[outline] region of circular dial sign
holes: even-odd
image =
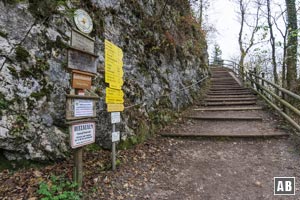
[[[91,32],[93,28],[93,23],[91,18],[87,12],[81,9],[79,9],[75,11],[74,16],[74,20],[77,27],[80,31],[87,34],[91,33]]]

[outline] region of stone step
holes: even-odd
[[[193,119],[198,120],[206,120],[213,121],[211,120],[216,121],[214,120],[223,121],[262,121],[262,118],[260,117],[256,117],[240,116],[235,117],[231,116],[232,117],[224,116],[215,116],[217,117],[210,116],[185,116],[185,118]]]
[[[224,87],[233,86],[237,86],[242,87],[236,82],[233,82],[229,83],[212,83],[212,87]]]
[[[206,98],[250,98],[254,97],[253,98],[257,96],[254,95],[206,95]]]
[[[227,79],[231,78],[231,77],[227,75],[225,76],[217,75],[219,76],[215,75],[212,75],[211,78],[216,79],[226,79],[227,77]]]
[[[279,131],[275,127],[268,123],[263,123],[260,121],[254,121],[256,120],[250,121],[242,120],[238,121],[234,120],[230,121],[208,120],[192,120],[196,122],[191,124],[186,125],[184,124],[178,127],[174,130],[170,130],[162,131],[161,134],[162,136],[175,137],[265,137],[288,136],[288,132],[284,131]],[[215,124],[218,123],[218,126]],[[222,127],[222,129],[219,128]]]
[[[221,102],[236,101],[253,101],[258,100],[254,97],[252,98],[205,98],[204,101],[207,102]]]
[[[219,86],[217,87],[213,86],[209,88],[215,90],[227,90],[232,89],[236,90],[241,89],[246,89],[242,87],[237,85],[238,86],[234,86],[230,85],[231,86],[221,86],[223,87]]]
[[[214,82],[228,82],[226,81],[232,82],[230,81],[235,82],[236,82],[236,80],[232,78],[212,78],[211,81]]]
[[[246,106],[244,107],[213,107],[203,108],[199,108],[193,109],[196,111],[240,111],[257,110],[262,110],[262,107],[256,106]]]
[[[256,101],[238,101],[236,102],[204,102],[200,105],[205,106],[222,106],[237,105],[255,105],[256,103]]]
[[[243,91],[229,92],[231,91],[218,92],[214,91],[216,92],[208,92],[207,95],[250,95],[253,94],[249,91]]]
[[[245,91],[249,91],[249,89],[244,88],[240,87],[238,88],[221,88],[223,89],[215,88],[210,88],[209,91],[213,91],[218,92],[218,91],[222,92],[225,91],[223,92],[230,91],[237,91],[235,92],[243,91],[241,92]]]

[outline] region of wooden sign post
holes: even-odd
[[[94,54],[94,46],[95,40],[87,35],[92,31],[93,23],[89,15],[83,10],[79,9],[74,12],[74,21],[77,27],[80,31],[73,29],[71,39],[71,46],[68,50],[68,68],[72,70],[72,79],[71,84],[73,89],[72,94],[67,95],[66,118],[68,120],[70,136],[70,145],[74,152],[74,161],[73,180],[78,184],[78,188],[81,188],[83,180],[83,148],[84,146],[95,142],[95,132],[96,126],[94,118],[96,117],[96,102],[100,98],[97,96],[85,96],[85,89],[91,89],[92,82],[92,78],[97,71],[96,60],[98,56]]]
[[[107,112],[111,112],[112,132],[112,170],[114,171],[116,168],[116,144],[120,139],[120,132],[116,132],[116,123],[120,123],[121,119],[120,115],[120,111],[124,111],[124,93],[121,88],[123,84],[123,54],[122,49],[105,39],[105,82],[109,84],[109,87],[106,88],[106,96]]]

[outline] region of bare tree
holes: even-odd
[[[253,17],[254,17],[254,22],[252,25],[247,22],[246,15],[248,14],[247,11],[249,8],[251,1],[249,0],[238,0],[240,16],[240,28],[238,40],[240,51],[240,58],[239,63],[240,69],[240,73],[244,78],[244,64],[245,58],[247,55],[249,51],[253,46],[255,44],[254,39],[255,35],[258,30],[260,11],[261,4],[258,0],[256,3],[256,11]],[[245,26],[248,26],[251,30],[249,41],[244,41],[244,32]]]
[[[276,60],[276,42],[273,31],[273,27],[271,10],[270,5],[270,0],[268,0],[266,1],[267,5],[267,17],[268,25],[270,36],[270,41],[271,49],[272,57],[271,55],[272,60],[273,72],[274,81],[277,85],[278,83],[277,65]]]
[[[287,22],[285,17],[286,13],[286,9],[283,9],[281,4],[276,4],[280,9],[281,11],[279,15],[277,16],[272,16],[274,24],[275,24],[276,28],[282,37],[282,41],[283,41],[282,45],[279,45],[283,47],[282,60],[282,64],[281,62],[282,67],[282,71],[281,75],[282,81],[282,87],[286,88],[287,87],[286,78],[286,64],[287,40],[287,30],[288,32],[287,26]],[[279,18],[283,18],[282,19],[285,25],[285,29],[283,31],[282,29],[278,24],[277,22]]]

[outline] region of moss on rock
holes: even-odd
[[[19,62],[28,62],[28,59],[30,56],[29,52],[23,47],[19,45],[20,46],[17,46],[15,50],[16,52],[15,51],[16,55],[16,60]]]

